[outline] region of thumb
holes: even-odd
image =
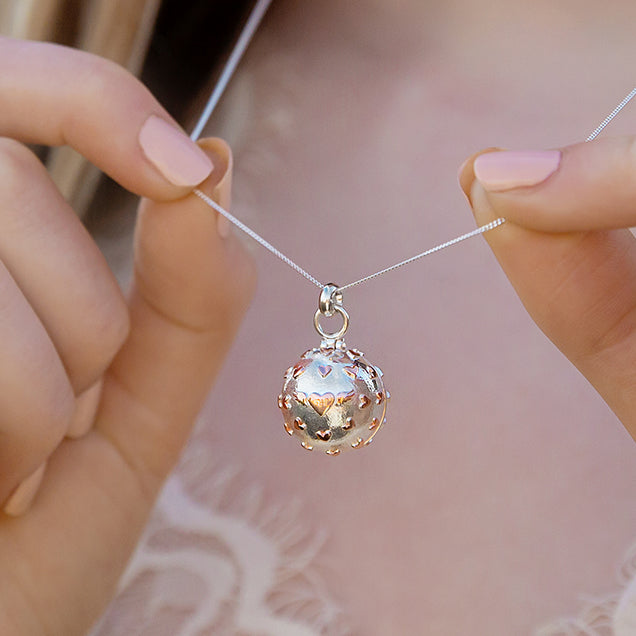
[[[135,276],[129,299],[131,322],[130,336],[116,358],[105,379],[104,392],[96,426],[114,442],[127,460],[147,482],[151,492],[157,488],[174,463],[237,331],[252,294],[255,282],[255,270],[239,240],[218,223],[217,215],[195,195],[177,201],[160,203],[144,200],[140,208],[135,240]],[[226,143],[218,139],[207,139],[198,143],[214,163],[214,170],[200,188],[224,207],[229,205],[232,164],[231,152]]]
[[[633,145],[630,140],[605,139],[545,153],[490,152],[471,157],[462,168],[459,180],[480,226],[503,215],[509,222],[484,236],[533,320],[594,386],[636,440],[636,383],[633,378],[636,365],[636,241],[629,230],[616,228],[636,221],[636,182],[628,173],[634,170]]]
[[[474,160],[474,174],[486,193],[486,197],[498,215],[525,227],[548,232],[582,231],[636,226],[636,136],[599,139],[568,146],[558,150],[536,151],[505,151],[480,153]]]

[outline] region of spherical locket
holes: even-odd
[[[297,437],[306,450],[321,450],[330,455],[338,455],[344,450],[361,448],[369,444],[385,422],[386,407],[390,396],[384,387],[382,370],[365,360],[364,354],[356,349],[348,349],[342,337],[349,323],[348,315],[341,304],[342,296],[335,285],[324,287],[314,321],[316,328],[323,338],[320,347],[307,350],[297,362],[286,371],[282,390],[278,398],[278,406],[282,411],[285,429],[290,436]],[[343,318],[343,326],[338,332],[331,334],[323,332],[319,322],[320,316],[340,313]]]

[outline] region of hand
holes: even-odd
[[[187,195],[196,184],[222,204],[228,206],[232,155],[221,140],[206,140],[197,147],[182,133],[148,91],[123,69],[98,58],[60,47],[0,38],[0,229],[0,508],[0,634],[22,635],[83,635],[105,607],[149,514],[159,487],[175,462],[249,302],[254,283],[254,271],[240,244],[197,197]],[[128,189],[149,199],[142,202],[136,234],[134,284],[126,302],[98,250],[35,156],[19,142],[71,145]]]
[[[485,236],[501,265],[531,316],[544,332],[594,386],[636,441],[636,239],[627,228],[636,225],[636,137],[602,139],[566,147],[561,150],[533,153],[501,152],[491,148],[468,159],[460,171],[460,183],[472,206],[479,225],[503,216],[509,221]]]

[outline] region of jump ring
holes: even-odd
[[[320,309],[316,310],[314,317],[314,326],[317,332],[324,338],[330,340],[337,340],[342,338],[347,330],[349,325],[349,316],[346,310],[340,305],[334,303],[333,308],[334,312],[339,313],[343,319],[343,326],[336,332],[328,333],[323,330],[320,324],[320,317],[323,315]]]

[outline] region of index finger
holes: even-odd
[[[54,146],[68,144],[129,190],[155,200],[171,200],[181,197],[210,174],[212,165],[208,157],[183,133],[149,91],[132,75],[116,64],[90,54],[54,44],[16,40],[0,37],[0,136],[8,136],[20,141]]]

